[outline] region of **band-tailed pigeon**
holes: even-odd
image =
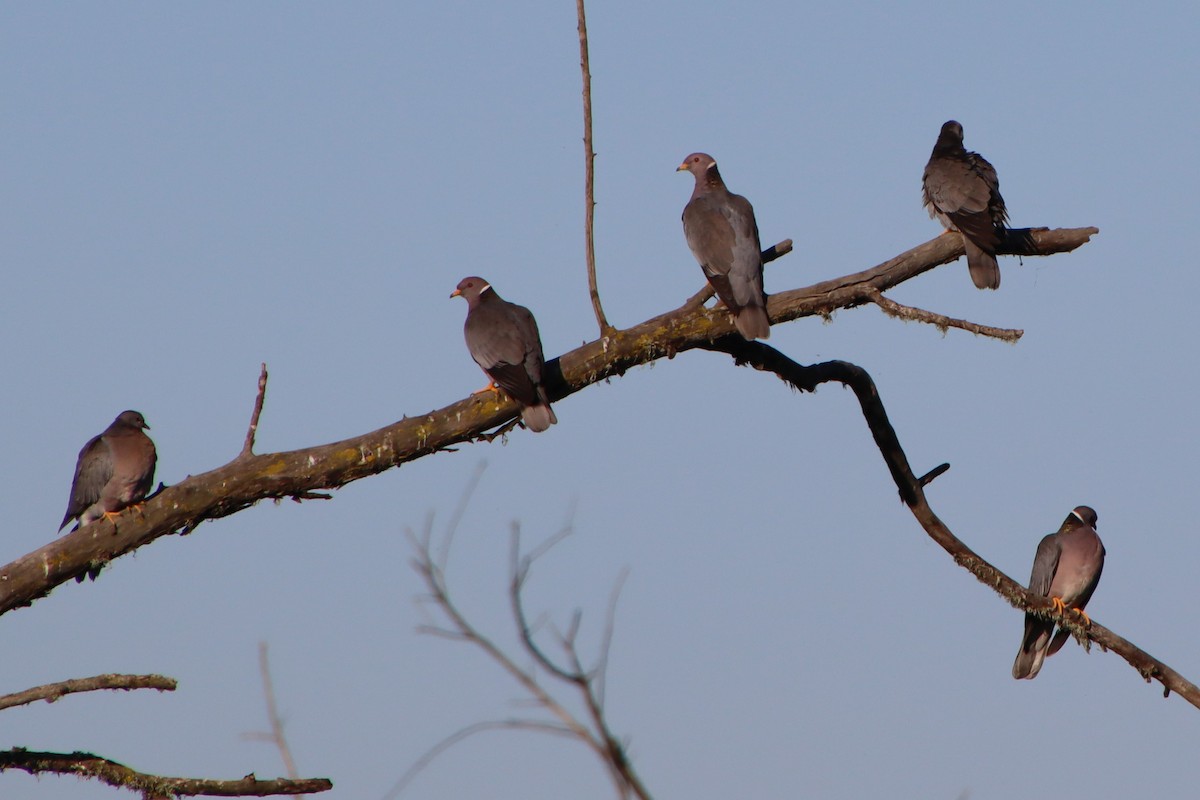
[[[923,201],[931,217],[936,217],[950,231],[957,231],[962,234],[970,275],[976,287],[982,289],[998,289],[1000,282],[1000,273],[995,254],[996,248],[1005,236],[1004,226],[1008,216],[994,167],[980,155],[964,149],[962,125],[951,119],[943,125],[923,175]]]
[[[522,418],[526,426],[534,432],[543,432],[558,421],[543,386],[544,353],[536,322],[528,308],[503,300],[486,280],[475,276],[464,278],[450,297],[463,296],[468,302],[468,311],[464,327],[465,340],[470,354],[491,380],[488,390],[497,386],[521,405]]]
[[[1056,606],[1073,609],[1087,619],[1083,610],[1097,586],[1104,565],[1105,549],[1096,531],[1097,513],[1089,506],[1078,506],[1068,516],[1058,531],[1044,537],[1038,547],[1032,571],[1029,588],[1030,593],[1051,597]],[[1012,669],[1013,678],[1019,679],[1036,677],[1046,656],[1056,654],[1071,634],[1062,628],[1051,638],[1055,622],[1027,613],[1023,640]]]
[[[157,459],[154,443],[143,431],[150,429],[140,412],[127,410],[120,414],[106,430],[89,441],[79,453],[67,509],[59,530],[73,519],[78,519],[78,528],[104,517],[113,517],[124,509],[141,501],[151,490]]]
[[[770,322],[766,311],[760,241],[753,208],[746,198],[729,192],[720,175],[715,160],[705,153],[692,153],[676,170],[689,170],[696,180],[693,193],[682,214],[683,226],[688,245],[717,295],[733,315],[738,332],[747,340],[770,338]]]

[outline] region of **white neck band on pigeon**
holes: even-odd
[[[1073,510],[1070,514],[1075,517],[1080,521],[1086,524],[1086,522],[1082,517],[1077,511]]]
[[[485,283],[483,287],[480,290],[480,295],[484,292],[492,289],[491,285],[489,283]]]

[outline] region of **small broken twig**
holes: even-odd
[[[242,449],[238,457],[243,458],[252,456],[258,425],[264,402],[268,376],[266,363],[262,362],[256,397],[249,426]]]
[[[867,293],[870,300],[880,307],[887,314],[895,318],[916,321],[934,325],[944,334],[948,328],[958,328],[979,335],[998,339],[1011,343],[1017,342],[1023,335],[1023,330],[998,328],[951,317],[899,303],[886,297],[876,289],[869,289]]]

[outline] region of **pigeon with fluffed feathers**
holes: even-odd
[[[1000,272],[996,256],[996,249],[1005,236],[1005,226],[1008,216],[995,169],[983,156],[964,148],[962,125],[953,119],[943,124],[923,175],[923,201],[931,217],[937,218],[948,231],[956,231],[962,234],[970,275],[976,287],[982,289],[997,289],[1000,284]]]
[[[155,444],[144,432],[149,429],[142,414],[132,410],[125,410],[102,433],[89,440],[79,453],[66,512],[60,525],[60,530],[75,518],[80,528],[104,517],[113,517],[129,506],[140,503],[151,490],[157,459]]]

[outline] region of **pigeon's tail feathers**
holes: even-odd
[[[1034,679],[1040,670],[1046,655],[1044,647],[1031,651],[1021,650],[1015,659],[1012,670],[1012,674],[1015,679]]]
[[[526,426],[533,432],[544,432],[552,425],[557,423],[557,418],[549,403],[545,402],[537,405],[527,406],[522,409],[522,418]]]
[[[735,325],[740,334],[748,341],[752,341],[756,339],[768,339],[770,335],[770,321],[764,308],[760,306],[745,306],[739,309],[735,317]]]
[[[1000,282],[1000,272],[996,256],[980,248],[964,235],[964,247],[968,263],[969,271],[974,284],[978,289],[998,289]]]
[[[1015,679],[1032,679],[1036,677],[1041,668],[1047,653],[1054,624],[1030,615],[1026,615],[1025,632],[1020,649],[1013,664],[1012,674]]]
[[[1056,633],[1048,648],[1047,655],[1051,656],[1059,651],[1071,636],[1070,632],[1065,629],[1060,628]]]

